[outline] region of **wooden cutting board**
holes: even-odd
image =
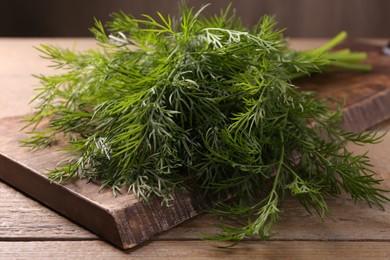
[[[20,121],[21,117],[0,119],[0,178],[4,181],[40,201],[46,205],[85,227],[111,243],[121,248],[126,249],[136,246],[151,237],[201,213],[208,206],[206,201],[196,201],[194,194],[182,193],[177,193],[174,205],[170,207],[162,206],[160,199],[155,199],[148,205],[138,201],[133,194],[124,193],[114,198],[110,190],[99,191],[99,185],[81,180],[75,182],[58,184],[50,182],[45,175],[48,169],[53,169],[63,156],[56,147],[35,151],[31,151],[19,146],[19,141],[27,136],[19,130],[24,126]],[[369,52],[368,63],[373,65],[374,69],[373,73],[357,73],[345,72],[317,75],[308,80],[295,82],[305,89],[319,91],[319,96],[323,98],[330,97],[341,99],[346,99],[346,106],[343,111],[345,115],[344,128],[355,131],[362,131],[390,118],[390,58],[382,55],[379,48],[363,45],[353,45],[352,50],[365,51]]]
[[[365,130],[386,120],[390,119],[390,56],[383,55],[381,47],[354,42],[344,45],[353,51],[362,52],[367,52],[368,56],[365,63],[372,65],[373,69],[372,72],[366,73],[343,71],[335,71],[331,73],[318,74],[307,79],[305,78],[294,82],[297,86],[301,86],[304,90],[317,91],[319,98],[333,98],[341,102],[345,102],[345,107],[343,110],[344,117],[343,128],[347,130],[358,132]]]
[[[0,119],[0,178],[4,181],[85,227],[111,243],[123,249],[131,248],[137,245],[153,236],[197,215],[207,207],[205,202],[196,201],[195,197],[188,193],[179,192],[175,193],[175,204],[169,207],[162,206],[159,198],[152,199],[148,205],[137,200],[135,196],[124,191],[114,196],[110,189],[99,191],[100,186],[96,183],[89,183],[85,180],[58,184],[50,181],[45,175],[49,169],[54,169],[64,155],[59,149],[62,145],[55,146],[33,151],[20,145],[19,141],[28,136],[19,130],[23,127],[22,116]]]

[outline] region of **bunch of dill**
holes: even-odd
[[[343,32],[326,45],[314,50],[297,52],[289,48],[281,30],[276,30],[273,18],[265,16],[251,29],[244,28],[235,14],[227,9],[218,16],[205,17],[200,14],[204,8],[197,11],[182,5],[180,16],[175,20],[160,14],[158,20],[146,15],[141,21],[122,13],[116,13],[106,27],[97,21],[93,33],[101,49],[79,53],[43,44],[40,49],[62,72],[53,76],[38,75],[42,84],[35,99],[37,112],[27,120],[31,126],[46,118],[49,122],[44,130],[35,129],[25,143],[33,147],[49,145],[60,133],[68,138],[69,159],[64,166],[52,170],[49,177],[56,181],[77,177],[99,181],[103,187],[112,187],[113,191],[126,187],[139,198],[146,201],[153,196],[161,197],[166,204],[173,203],[173,190],[190,187],[201,195],[233,195],[233,201],[218,208],[217,212],[232,217],[249,219],[247,223],[237,228],[223,228],[223,233],[212,238],[224,240],[240,240],[249,235],[258,235],[265,239],[273,234],[283,194],[288,192],[299,199],[306,208],[313,207],[322,217],[329,211],[323,196],[338,196],[343,189],[355,199],[378,205],[388,200],[377,186],[381,182],[375,179],[366,155],[354,155],[346,147],[347,142],[361,144],[378,142],[381,138],[372,133],[357,134],[342,130],[339,126],[342,116],[340,110],[330,110],[326,104],[316,99],[313,93],[301,91],[291,83],[292,79],[335,66],[366,70],[367,66],[359,63],[365,56],[360,53],[352,53],[347,50],[330,53],[330,49],[346,36]]]

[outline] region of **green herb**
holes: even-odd
[[[346,51],[328,52],[347,36],[343,32],[323,47],[308,51],[295,51],[290,49],[280,30],[275,29],[274,18],[266,16],[251,29],[244,28],[239,19],[228,9],[217,16],[201,17],[202,8],[197,12],[183,5],[177,20],[158,14],[158,20],[146,15],[142,21],[117,12],[105,28],[98,20],[93,31],[101,49],[79,53],[43,44],[39,50],[63,72],[53,76],[38,75],[42,84],[35,99],[37,112],[27,121],[36,127],[44,118],[48,120],[47,128],[40,132],[38,127],[24,143],[35,148],[49,145],[60,135],[64,134],[69,141],[67,148],[69,157],[64,166],[50,171],[50,178],[56,182],[73,178],[85,178],[101,182],[102,188],[111,187],[114,193],[125,186],[140,199],[147,201],[153,196],[161,197],[166,204],[174,203],[172,195],[173,190],[191,188],[204,196],[210,195],[225,198],[227,193],[233,195],[233,201],[226,204],[220,203],[214,212],[230,217],[249,220],[240,228],[222,227],[222,233],[210,238],[222,240],[240,240],[249,234],[267,238],[273,235],[284,193],[291,193],[308,209],[313,208],[323,217],[329,212],[324,196],[339,196],[343,189],[357,200],[380,206],[388,200],[377,185],[381,182],[375,179],[366,154],[352,154],[346,147],[347,141],[359,144],[380,142],[381,137],[374,132],[357,134],[342,130],[339,125],[342,118],[340,109],[330,110],[328,104],[316,99],[314,93],[302,91],[292,84],[292,79],[336,67],[367,71],[370,67],[359,62],[365,59],[365,54]]]

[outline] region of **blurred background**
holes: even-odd
[[[381,38],[390,36],[389,20],[390,8],[390,0],[228,0],[188,0],[190,5],[198,8],[203,4],[211,2],[211,6],[207,8],[206,13],[215,13],[226,7],[232,1],[234,7],[242,18],[245,25],[250,26],[257,22],[260,17],[265,14],[275,15],[279,23],[279,28],[287,28],[284,35],[292,37],[328,37],[333,36],[342,30],[346,30],[351,37],[368,37]],[[154,16],[157,10],[164,14],[170,14],[174,16],[178,10],[178,0],[0,0],[0,37],[85,37],[90,36],[89,28],[93,26],[93,18],[95,17],[103,22],[109,20],[109,14],[115,11],[122,10],[138,18],[145,13]]]

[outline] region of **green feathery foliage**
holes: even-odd
[[[114,192],[124,187],[141,199],[146,201],[153,196],[161,197],[166,204],[174,203],[172,194],[175,189],[188,189],[187,183],[201,195],[223,196],[233,194],[233,200],[227,204],[220,203],[214,212],[230,217],[249,220],[240,228],[222,227],[222,233],[211,238],[221,240],[240,240],[249,235],[257,235],[266,239],[274,233],[283,194],[288,192],[300,200],[307,209],[314,208],[322,217],[328,213],[325,196],[339,196],[343,189],[357,200],[380,206],[388,200],[382,193],[366,155],[352,154],[346,147],[347,141],[358,144],[377,143],[382,138],[373,132],[357,134],[342,130],[339,125],[342,118],[340,110],[330,110],[327,104],[316,99],[314,93],[302,91],[292,84],[292,79],[322,71],[334,66],[368,71],[370,66],[359,63],[366,57],[364,53],[352,53],[347,50],[328,52],[347,35],[342,32],[323,47],[308,51],[295,51],[289,48],[281,30],[276,30],[273,17],[264,16],[254,28],[246,29],[229,7],[218,16],[205,17],[200,14],[204,7],[197,12],[183,4],[178,20],[158,14],[158,20],[146,15],[140,20],[121,13],[113,14],[113,21],[104,26],[98,20],[92,31],[101,49],[79,53],[43,44],[39,50],[62,72],[52,76],[39,75],[42,84],[35,99],[37,112],[28,119],[28,124],[37,126],[43,119],[49,120],[45,130],[35,129],[24,143],[35,148],[47,146],[61,134],[67,136],[69,157],[64,165],[50,172],[50,178],[56,182],[74,178],[85,178],[100,182],[102,187],[111,187]]]

